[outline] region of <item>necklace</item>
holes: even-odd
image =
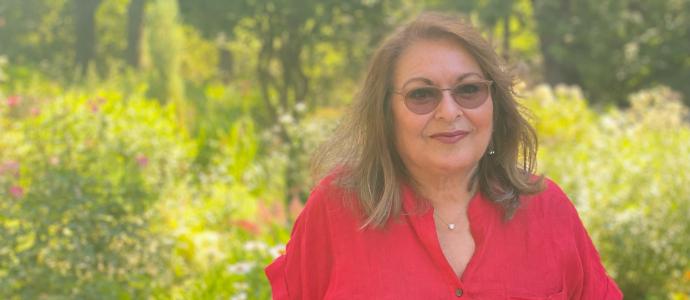
[[[447,228],[450,230],[454,230],[456,228],[456,224],[454,223],[449,223],[442,219],[439,214],[436,213],[436,211],[434,211],[434,215],[443,223],[446,224]]]

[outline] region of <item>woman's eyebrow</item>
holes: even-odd
[[[467,73],[463,74],[456,79],[456,82],[460,82],[464,80],[466,78],[470,77],[475,76],[481,79],[483,79],[483,76],[480,74],[473,72],[469,72],[471,73]]]
[[[435,83],[431,80],[427,78],[423,77],[414,77],[409,79],[400,87],[403,88],[406,86],[410,83],[416,81],[421,81],[429,85],[434,85]],[[473,72],[468,72],[470,73],[465,73],[460,75],[456,80],[455,82],[460,82],[464,80],[466,78],[474,76],[479,77],[480,79],[484,78],[480,74]]]
[[[409,79],[400,87],[403,88],[409,84],[410,83],[416,81],[421,81],[429,85],[434,85],[434,82],[431,80],[427,78],[423,77],[414,77]]]

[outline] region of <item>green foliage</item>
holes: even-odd
[[[98,39],[96,46],[96,63],[99,74],[106,74],[118,72],[123,63],[122,59],[125,55],[127,39],[126,25],[127,7],[129,0],[107,0],[102,2],[97,11],[95,16],[96,24],[96,35]]]
[[[600,115],[589,108],[578,89],[561,87],[553,91],[543,86],[527,94],[527,104],[533,110],[542,146],[539,159],[544,173],[557,181],[575,202],[608,269],[629,299],[660,299],[670,297],[672,293],[688,295],[690,283],[690,225],[686,220],[690,210],[690,176],[687,171],[690,167],[690,127],[687,123],[687,110],[681,103],[678,95],[663,87],[642,91],[631,96],[631,108],[623,111],[613,109]]]
[[[577,89],[541,87],[525,92],[527,106],[533,109],[541,142],[540,169],[560,183],[576,203],[611,273],[630,299],[688,298],[690,285],[689,228],[684,218],[690,211],[688,165],[690,130],[679,96],[661,87],[631,95],[628,110],[594,111],[588,103],[622,104],[630,92],[664,83],[688,95],[688,17],[689,1],[585,1],[574,6],[567,1],[369,1],[187,1],[161,0],[147,1],[140,69],[124,68],[128,0],[103,0],[96,14],[96,67],[78,82],[74,83],[74,1],[0,0],[0,121],[0,298],[47,298],[266,299],[270,292],[262,268],[278,254],[289,237],[290,224],[313,183],[307,169],[310,154],[331,130],[340,112],[329,107],[348,102],[357,88],[357,80],[374,46],[391,27],[427,8],[464,12],[485,30],[487,36],[531,82],[573,82],[582,85],[586,100]],[[562,77],[551,76],[554,66]]]
[[[62,49],[69,48],[71,42],[70,31],[73,26],[71,19],[67,17],[70,13],[69,9],[65,9],[66,0],[11,0],[0,3],[0,17],[2,25],[0,29],[0,53],[7,55],[11,64],[28,65],[41,68],[45,71],[65,71],[74,59],[71,55]]]
[[[683,78],[688,78],[690,71],[690,61],[685,53],[690,52],[690,20],[684,12],[690,8],[690,0],[669,1],[598,0],[596,1],[581,1],[576,4],[565,1],[533,1],[538,34],[544,59],[545,79],[550,83],[563,82],[580,86],[599,103],[610,103],[623,104],[628,94],[643,88],[650,88],[659,84],[664,84],[684,93],[686,103],[690,103],[690,87]]]
[[[151,86],[149,91],[151,95],[164,103],[170,102],[174,102],[179,106],[184,98],[184,83],[182,82],[180,70],[181,62],[181,49],[183,34],[177,22],[178,14],[177,1],[173,0],[154,0],[149,7],[146,21],[149,25],[146,32],[148,39],[149,54],[148,58],[151,62],[152,69],[149,74]]]
[[[175,285],[170,289],[157,294],[157,298],[188,299],[212,299],[247,296],[251,299],[262,299],[270,297],[270,290],[262,268],[276,257],[288,236],[287,216],[281,199],[285,192],[283,177],[278,175],[284,170],[286,160],[281,156],[265,155],[259,156],[260,139],[251,120],[245,118],[237,121],[226,131],[221,130],[218,138],[209,143],[209,164],[196,175],[195,182],[186,190],[179,192],[161,207],[162,228],[171,233],[174,248],[170,267],[175,271]]]
[[[166,283],[170,276],[166,267],[166,245],[162,235],[151,229],[150,224],[156,220],[154,205],[176,185],[188,170],[192,152],[190,142],[175,124],[172,107],[163,108],[155,102],[139,99],[126,99],[116,93],[103,92],[92,99],[78,93],[67,93],[63,96],[51,99],[19,95],[14,105],[0,107],[1,132],[0,153],[3,166],[11,166],[0,173],[0,230],[2,234],[0,249],[0,291],[3,298],[22,298],[35,299],[49,296],[56,298],[145,298]]]
[[[268,299],[272,296],[269,284],[262,269],[279,255],[284,245],[269,247],[266,243],[259,241],[247,241],[242,243],[237,243],[228,251],[229,255],[223,262],[212,267],[207,271],[202,273],[179,288],[174,289],[171,298],[176,299]]]
[[[289,235],[290,221],[299,211],[299,206],[285,208],[285,197],[304,197],[312,183],[307,171],[308,155],[333,127],[340,112],[324,108],[310,113],[298,106],[294,110],[305,114],[298,121],[285,114],[278,120],[300,144],[285,144],[278,136],[278,127],[264,131],[242,113],[250,101],[245,99],[228,105],[224,99],[251,97],[231,87],[217,86],[207,91],[207,98],[219,100],[218,107],[235,107],[234,121],[222,122],[223,111],[205,125],[214,136],[199,135],[197,141],[191,140],[177,122],[177,108],[141,98],[142,91],[124,80],[101,85],[133,91],[131,96],[96,89],[88,94],[56,91],[52,88],[12,85],[15,90],[42,90],[65,94],[59,97],[15,96],[0,95],[0,172],[0,294],[6,298],[90,298],[92,294],[105,299],[149,298],[164,299],[267,298],[271,292],[262,269],[281,252]],[[609,270],[629,298],[656,299],[687,296],[690,226],[683,220],[690,211],[688,167],[690,128],[686,122],[687,114],[677,95],[662,87],[632,95],[630,110],[612,110],[602,113],[590,109],[578,89],[541,87],[524,92],[526,105],[533,111],[542,146],[540,153],[541,170],[560,184],[575,202]],[[288,185],[283,175],[291,160],[298,168],[294,185]],[[195,152],[199,144],[206,145],[202,152]]]

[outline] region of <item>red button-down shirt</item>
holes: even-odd
[[[475,242],[475,251],[462,276],[458,278],[444,256],[437,237],[432,208],[420,211],[415,193],[409,188],[403,187],[403,213],[399,218],[389,221],[384,229],[360,229],[361,219],[357,213],[342,201],[346,192],[330,183],[328,179],[321,182],[314,190],[305,208],[295,223],[285,254],[276,259],[265,271],[272,287],[273,299],[622,299],[622,294],[612,279],[608,277],[597,253],[572,203],[556,184],[547,180],[547,190],[535,196],[523,197],[522,205],[509,222],[503,221],[501,208],[491,202],[479,193],[470,201],[467,212],[472,236]]]

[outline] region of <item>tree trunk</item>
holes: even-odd
[[[128,64],[136,69],[140,66],[141,48],[141,43],[143,27],[143,19],[145,8],[145,0],[131,0],[128,7],[127,39],[126,59]]]
[[[510,14],[506,14],[504,17],[503,24],[503,56],[506,61],[509,61],[510,57],[510,40],[511,36],[510,29]]]
[[[559,83],[574,84],[581,85],[576,67],[568,59],[561,57],[567,50],[568,45],[565,44],[564,37],[566,33],[563,28],[568,28],[567,24],[570,20],[569,9],[570,4],[568,0],[532,0],[537,34],[539,38],[540,50],[543,58],[544,78],[549,84],[554,85]]]
[[[85,75],[88,71],[89,63],[95,58],[95,47],[96,43],[95,30],[95,13],[102,0],[74,0],[75,28],[75,34],[76,38],[75,45],[75,63],[81,75]]]
[[[221,79],[224,83],[228,83],[232,77],[232,72],[234,65],[234,61],[232,52],[224,45],[218,47],[219,58],[217,67],[219,75]]]

